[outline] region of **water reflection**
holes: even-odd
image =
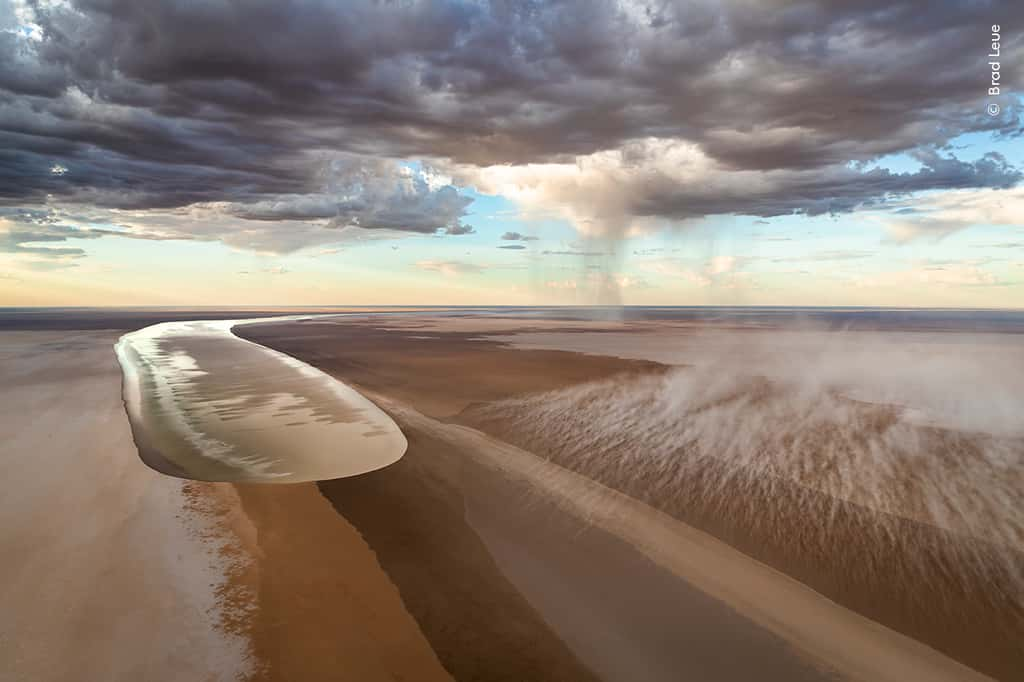
[[[116,348],[124,376],[124,397],[135,440],[144,461],[163,473],[202,480],[288,482],[331,479],[368,472],[391,464],[403,455],[407,442],[395,423],[371,402],[351,388],[306,363],[235,336],[230,329],[247,320],[162,323],[122,336]],[[307,318],[284,317],[275,321],[296,321]]]

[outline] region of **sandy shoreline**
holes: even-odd
[[[180,481],[164,477],[140,465],[130,435],[121,400],[120,372],[111,349],[117,336],[108,332],[3,332],[0,347],[2,457],[5,469],[5,492],[0,498],[0,552],[5,558],[0,564],[0,677],[6,680],[144,679],[240,679],[252,669],[249,648],[245,638],[220,626],[219,594],[230,571],[230,557],[220,555],[219,531],[210,517],[192,512]]]
[[[341,680],[449,680],[360,535],[330,508],[313,484],[265,486],[185,481],[156,473],[138,460],[121,399],[121,374],[113,353],[116,331],[41,331],[0,333],[0,427],[6,435],[0,449],[8,484],[0,500],[0,555],[0,680],[50,682],[80,680]]]

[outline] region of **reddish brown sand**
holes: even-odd
[[[255,596],[255,605],[244,625],[252,640],[254,652],[261,663],[256,679],[280,681],[315,680],[450,680],[401,602],[400,596],[357,531],[333,510],[313,484],[262,485],[235,484],[240,511],[253,531],[248,536],[248,548],[256,559],[252,569],[234,576],[233,582]]]
[[[688,507],[677,500],[647,499],[642,486],[622,490],[722,538],[752,556],[792,575],[834,600],[995,677],[1011,681],[1024,667],[1020,614],[999,598],[999,584],[967,584],[950,572],[957,559],[956,538],[931,527],[900,521],[906,536],[915,540],[904,545],[875,533],[874,512],[830,498],[811,500],[835,521],[834,551],[822,556],[813,546],[801,544],[801,528],[815,519],[782,517],[792,532],[758,535],[757,528],[729,522],[729,518],[744,519],[737,509]],[[380,318],[360,323],[350,320],[336,326],[322,325],[314,330],[285,325],[249,327],[243,335],[314,364],[358,387],[404,403],[429,416],[472,425],[505,440],[570,466],[572,462],[531,437],[529,430],[510,430],[502,421],[476,418],[476,405],[528,392],[538,392],[615,374],[662,371],[658,364],[563,352],[515,350],[465,332],[443,332],[435,319],[427,329],[416,329],[406,320],[395,326]],[[372,494],[389,498],[414,485],[399,483],[403,470],[414,467],[420,458],[439,459],[441,449],[403,423],[411,442],[418,442],[411,459],[386,477],[380,476],[321,484],[322,489],[340,511],[354,521],[382,556],[382,563],[397,583],[407,603],[449,669],[455,654],[443,650],[449,630],[434,623],[430,605],[417,605],[428,585],[415,585],[415,576],[403,577],[386,554],[391,541],[381,520],[361,518],[360,498]],[[901,555],[905,547],[927,547],[933,564],[919,575],[921,563]],[[865,560],[859,551],[873,541],[887,551],[869,553],[873,571],[845,570]],[[774,508],[808,509],[807,499],[784,505],[777,497],[759,501]],[[410,477],[428,480],[444,468],[421,469]],[[476,485],[483,476],[475,470],[468,476],[463,461],[461,476]],[[466,486],[457,487],[440,497],[462,499]],[[785,495],[817,495],[795,487]],[[428,534],[427,530],[407,531],[410,538]],[[432,515],[422,511],[410,517],[419,521]],[[942,590],[934,599],[927,596],[930,589]],[[615,487],[619,482],[605,479],[604,483]]]

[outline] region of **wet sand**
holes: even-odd
[[[746,553],[797,578],[845,606],[894,629],[874,644],[876,670],[858,668],[856,660],[824,660],[846,666],[842,674],[862,679],[897,679],[909,670],[924,674],[921,679],[971,679],[974,672],[912,640],[916,639],[999,679],[1013,679],[1023,663],[1018,615],[1011,602],[1000,602],[998,584],[961,585],[957,578],[942,580],[952,561],[947,549],[958,540],[913,525],[908,532],[922,537],[904,546],[889,539],[888,554],[867,555],[870,562],[881,561],[871,580],[843,581],[835,567],[866,561],[840,533],[831,539],[836,555],[824,556],[800,546],[801,528],[814,519],[788,517],[792,530],[785,542],[728,524],[730,509],[682,509],[663,500],[644,498],[642,487],[623,491],[729,542]],[[474,330],[443,332],[444,321],[433,320],[419,326],[409,318],[395,323],[378,319],[362,323],[322,324],[320,331],[283,326],[258,325],[247,329],[246,336],[301,358],[369,392],[396,417],[412,443],[427,437],[411,421],[396,416],[409,407],[429,419],[469,424],[514,444],[517,435],[499,423],[472,418],[476,410],[489,402],[529,392],[550,390],[625,372],[635,376],[666,371],[656,363],[548,350],[516,350],[486,339]],[[553,571],[554,556],[546,550],[530,563],[522,546],[535,532],[485,532],[470,522],[478,493],[465,491],[488,479],[471,465],[472,451],[457,457],[464,483],[442,496],[457,498],[475,535],[483,540],[506,577],[520,585],[524,595],[533,590],[536,604],[555,603],[563,582],[537,577],[537,570]],[[558,614],[548,613],[545,619],[591,668],[606,673],[615,660],[629,661],[630,651],[645,651],[634,642],[616,648],[597,644],[601,639],[578,622],[556,625]],[[389,544],[386,531],[359,517],[359,491],[380,478],[374,474],[364,478],[321,484],[326,496],[356,524],[382,556],[382,565],[392,574],[393,563],[376,544]],[[427,588],[395,579],[407,603],[447,666],[443,642],[450,637],[453,651],[460,647],[457,633],[430,623],[429,609],[418,610],[415,603]],[[852,538],[875,527],[873,512],[831,499],[825,512],[849,519],[839,525]],[[749,620],[719,631],[713,641],[742,649],[755,628],[756,608],[747,603],[741,610]],[[643,660],[679,672],[696,658],[649,652]],[[798,636],[788,631],[789,642],[814,659],[822,644],[793,642],[815,629],[811,618]],[[783,634],[802,618],[795,608],[777,615],[789,625],[760,622],[767,629]],[[931,548],[924,563],[935,562],[927,575],[914,575],[922,563],[900,554],[922,546]],[[438,462],[440,445],[410,447],[414,461]],[[668,601],[646,611],[647,622],[666,616],[666,611],[687,611]],[[744,679],[743,674],[720,664],[706,679]],[[517,443],[557,462],[559,455],[528,439]],[[591,567],[611,564],[606,554],[581,553]],[[629,578],[619,576],[618,585],[653,584],[641,572]],[[780,665],[791,652],[781,640],[774,645],[774,661]],[[411,478],[405,489],[382,497],[419,495]],[[763,679],[797,679],[791,670],[758,676]],[[499,519],[506,530],[515,526],[514,515],[504,510]],[[796,496],[806,491],[772,487],[773,494]],[[529,528],[545,527],[555,517],[540,515]],[[481,497],[483,506],[502,497],[492,490]],[[851,627],[864,633],[879,627],[864,621]],[[827,642],[831,619],[824,619],[819,638]],[[603,664],[595,651],[615,651]],[[766,498],[760,503],[785,508],[778,499]],[[679,632],[687,632],[685,621],[672,625]],[[503,510],[530,505],[509,502]],[[419,471],[418,478],[428,480],[432,474]],[[842,648],[842,637],[830,646]],[[460,452],[448,441],[448,451]],[[514,637],[504,647],[516,647]],[[830,653],[843,659],[838,648]]]
[[[353,682],[395,680],[442,682],[451,680],[403,603],[396,588],[358,531],[332,509],[313,483],[279,485],[239,484],[232,486],[238,498],[240,512],[252,529],[248,547],[254,559],[253,570],[233,576],[234,583],[255,597],[246,609],[232,611],[243,615],[259,669],[252,679],[276,682],[345,680]]]
[[[251,481],[285,483],[320,480],[360,474],[392,464],[405,452],[405,438],[389,417],[351,388],[298,360],[234,336],[230,329],[245,322],[222,321],[161,323],[122,336],[115,347],[124,377],[124,397],[133,435],[144,461],[163,473],[205,481]],[[303,319],[274,318],[303,325]]]

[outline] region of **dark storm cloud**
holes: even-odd
[[[448,235],[472,234],[475,228],[460,222],[472,200],[462,195],[452,186],[431,187],[423,176],[393,161],[382,159],[363,159],[347,155],[324,164],[320,174],[321,190],[316,193],[281,196],[249,203],[235,203],[229,209],[233,215],[251,220],[277,221],[288,220],[329,220],[332,227],[355,227],[374,230],[392,230],[429,234],[441,230]]]
[[[712,193],[701,187],[681,187],[674,178],[653,174],[640,177],[627,191],[633,215],[685,219],[718,214],[735,213],[767,217],[798,213],[806,215],[838,214],[877,204],[887,199],[926,190],[971,188],[976,187],[1009,188],[1018,183],[1024,175],[999,153],[991,152],[973,162],[967,162],[929,150],[914,154],[923,166],[916,172],[896,173],[884,168],[859,171],[843,166],[834,166],[819,170],[779,170],[762,173],[760,187],[742,182],[724,183]]]
[[[970,129],[1015,132],[1018,118],[1010,102],[996,119],[983,113],[988,23],[1024,26],[1024,2],[755,2],[742,0],[630,3],[593,0],[550,2],[349,2],[260,0],[246,3],[139,0],[79,0],[68,5],[0,0],[0,203],[42,203],[52,197],[99,206],[138,209],[223,203],[230,214],[253,221],[318,220],[340,226],[460,234],[473,229],[460,223],[469,200],[453,187],[412,187],[381,159],[423,159],[471,166],[571,160],[651,137],[691,142],[723,172],[763,174],[748,193],[650,175],[625,202],[633,215],[678,218],[722,213],[781,214],[842,212],[899,193],[962,187],[1006,187],[1021,175],[997,155],[970,164],[929,150]],[[1003,34],[1004,89],[1021,92],[1024,33]],[[855,165],[888,153],[915,150],[925,168],[918,173],[900,174]],[[364,171],[347,185],[323,170],[337,154]],[[643,167],[627,153],[622,163]]]

